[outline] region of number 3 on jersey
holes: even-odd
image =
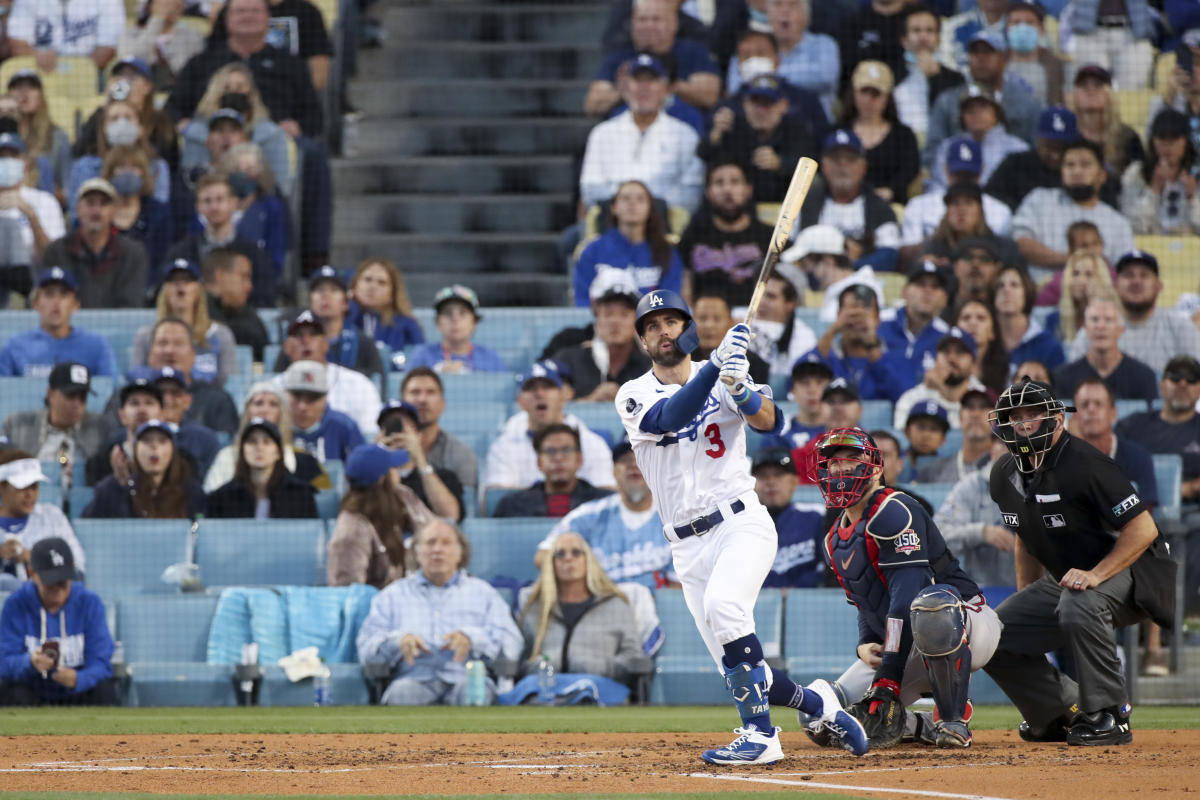
[[[710,448],[704,451],[710,458],[717,459],[724,455],[726,448],[721,436],[721,432],[719,427],[716,423],[712,423],[705,428],[704,433],[710,444]]]

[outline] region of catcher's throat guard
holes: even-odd
[[[882,473],[883,465],[882,454],[872,437],[862,428],[836,428],[823,434],[816,442],[807,470],[810,479],[818,484],[828,508],[844,509],[853,506],[862,499],[873,479]]]

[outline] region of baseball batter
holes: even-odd
[[[636,331],[653,364],[651,371],[621,386],[615,401],[639,466],[650,487],[688,607],[708,649],[724,675],[742,723],[730,745],[703,753],[704,760],[714,764],[767,764],[783,759],[777,728],[771,724],[769,704],[786,705],[818,718],[828,733],[856,756],[867,752],[867,738],[860,724],[843,710],[830,683],[820,679],[804,689],[768,667],[754,628],[753,607],[776,555],[777,535],[768,511],[758,502],[747,456],[743,421],[760,431],[778,433],[784,421],[771,399],[770,389],[749,382],[746,350],[752,335],[746,325],[733,326],[706,362],[692,362],[687,355],[699,344],[695,325],[685,301],[673,291],[657,290],[644,295],[637,308]]]

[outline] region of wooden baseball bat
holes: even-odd
[[[787,243],[792,230],[818,170],[818,163],[813,158],[803,157],[799,159],[780,209],[755,289],[748,305],[743,322],[751,327],[764,292],[766,283]]]

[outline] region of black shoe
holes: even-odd
[[[1106,708],[1094,713],[1079,715],[1066,737],[1067,745],[1084,746],[1117,745],[1132,743],[1133,737],[1129,722],[1130,706],[1126,704],[1122,706]]]

